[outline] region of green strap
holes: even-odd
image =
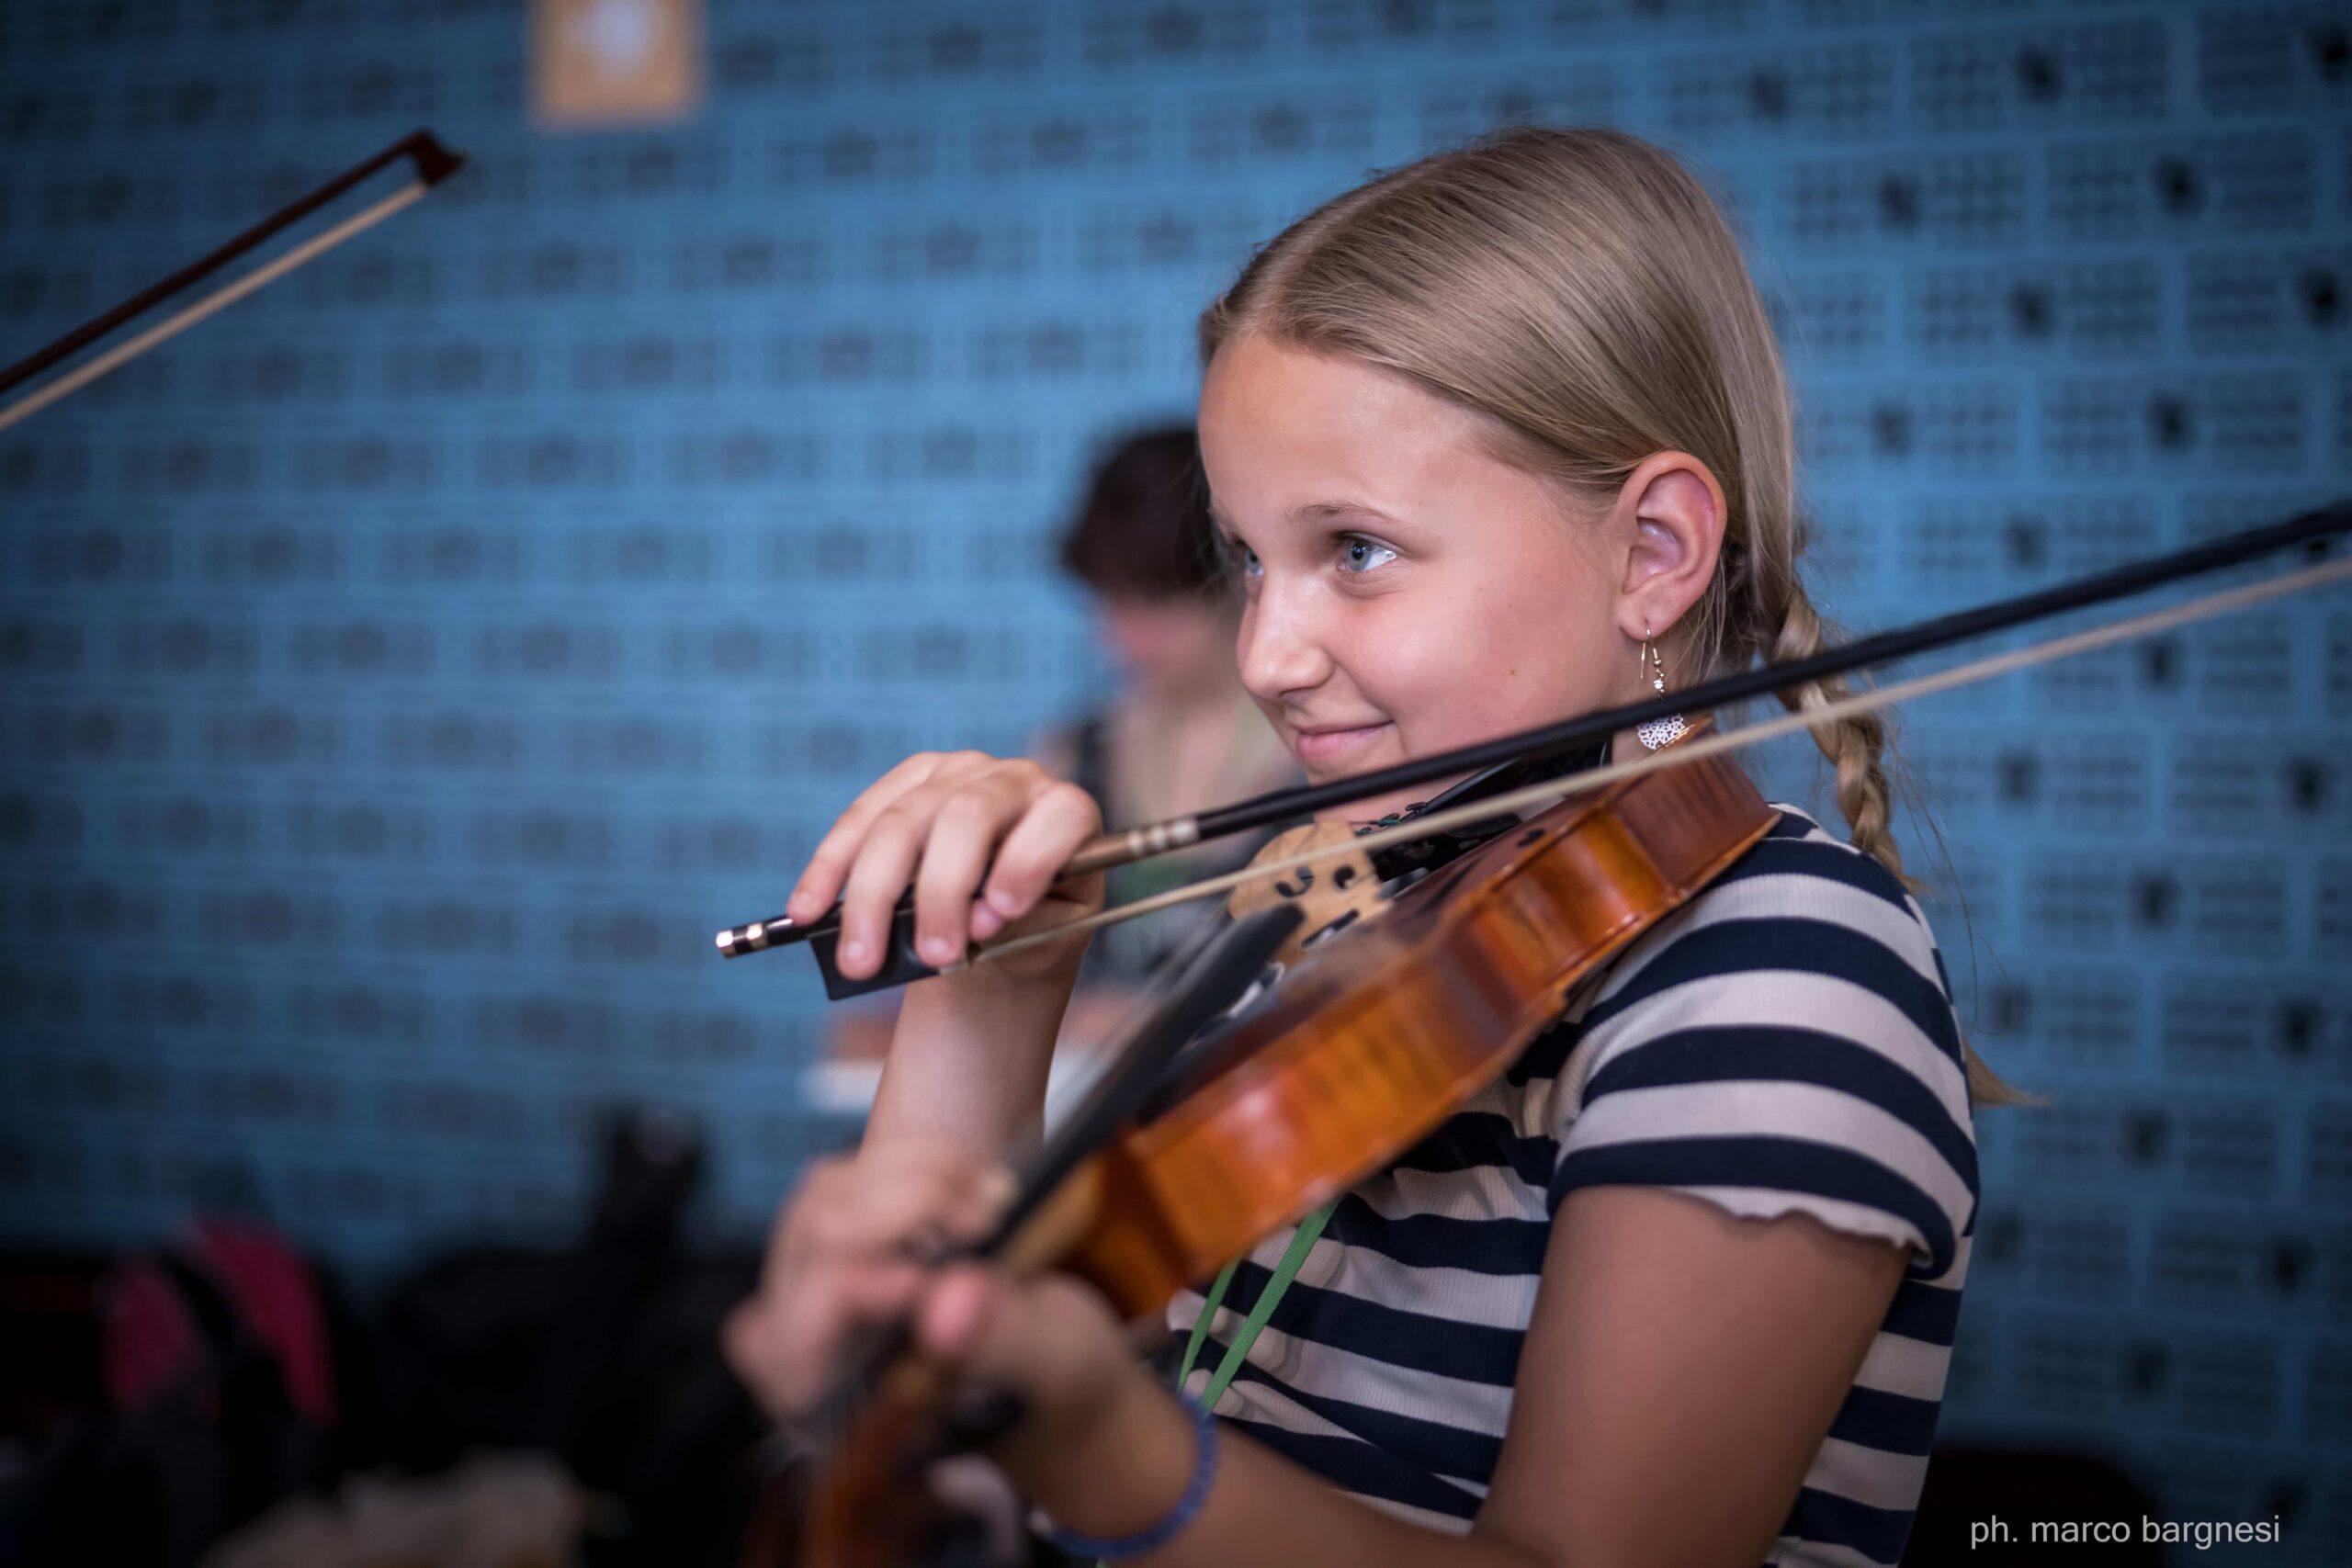
[[[1320,1235],[1340,1200],[1335,1199],[1302,1220],[1278,1265],[1203,1392],[1198,1406],[1212,1411]],[[1176,1380],[1180,1395],[1193,1370],[1210,1322],[1219,1309],[1240,1260],[1238,1257],[1220,1271],[1192,1329]]]

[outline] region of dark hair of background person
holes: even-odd
[[[1099,593],[1162,600],[1185,595],[1207,595],[1222,585],[1224,577],[1208,513],[1206,483],[1201,468],[1196,433],[1189,424],[1138,431],[1117,444],[1097,468],[1087,496],[1060,540],[1058,559],[1065,570]]]

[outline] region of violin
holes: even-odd
[[[1566,1007],[1577,987],[1638,936],[1695,895],[1766,834],[1777,816],[1736,762],[1718,755],[1577,794],[1416,880],[1349,938],[1304,948],[1268,1001],[1178,1058],[1176,1076],[1144,1085],[1132,1072],[1112,1075],[1116,1114],[1081,1114],[1031,1166],[1010,1215],[977,1253],[1021,1271],[1057,1268],[1088,1281],[1130,1321],[1161,1310],[1178,1291],[1398,1157],[1497,1077]],[[923,1464],[949,1446],[949,1382],[899,1342],[826,1402],[853,1409],[813,1483],[797,1560],[812,1568],[902,1568],[952,1528],[917,1485]],[[1278,940],[1299,919],[1295,910],[1265,935]]]

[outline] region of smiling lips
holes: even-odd
[[[1310,766],[1339,760],[1364,744],[1387,726],[1386,721],[1363,727],[1306,728],[1293,726],[1294,749],[1302,762]]]

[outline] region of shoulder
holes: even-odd
[[[1894,1010],[1959,1073],[1962,1063],[1958,1028],[1940,953],[1923,911],[1893,873],[1793,807],[1778,806],[1779,819],[1764,839],[1681,909],[1651,930],[1611,965],[1579,1017],[1587,1036],[1625,1015],[1679,1017],[1734,993],[1748,1014],[1838,1027],[1856,1024],[1851,1009],[1867,1003]],[[1612,1038],[1644,1033],[1637,1019],[1611,1029]]]
[[[1799,807],[1776,802],[1777,821],[1762,839],[1693,901],[1699,905],[1723,899],[1729,890],[1760,885],[1792,912],[1845,908],[1869,909],[1837,896],[1837,889],[1849,890],[1897,912],[1925,933],[1927,922],[1915,899],[1894,873]]]
[[[1750,1194],[1728,1205],[1750,1213],[1804,1207],[1947,1260],[1972,1217],[1978,1183],[1959,1026],[1932,932],[1917,903],[1892,874],[1793,807],[1785,807],[1769,835],[1697,897],[1628,949],[1555,1032],[1561,1083],[1552,1109],[1564,1156],[1552,1197],[1580,1184],[1633,1182]]]

